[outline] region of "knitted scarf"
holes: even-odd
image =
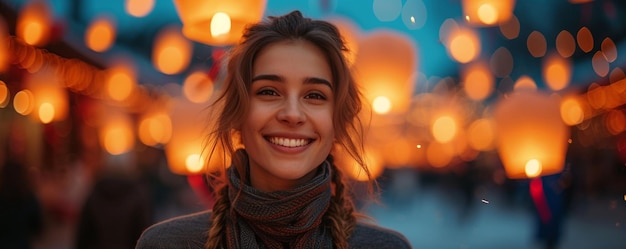
[[[234,212],[230,212],[225,224],[226,228],[226,238],[229,248],[292,248],[296,249],[305,248],[332,248],[332,239],[330,230],[321,225],[324,215],[329,206],[331,195],[331,167],[329,161],[324,161],[318,168],[318,173],[311,181],[292,190],[287,191],[263,192],[242,182],[234,165],[229,168],[227,174],[232,186],[229,190],[228,196],[233,204]],[[236,154],[243,152],[239,150]]]

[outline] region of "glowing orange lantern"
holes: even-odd
[[[414,74],[417,70],[417,53],[415,45],[408,37],[396,32],[389,30],[379,30],[371,33],[362,39],[359,43],[359,49],[353,66],[356,80],[362,86],[367,100],[372,106],[375,112],[382,114],[389,113],[403,113],[408,109],[413,90],[413,78]]]
[[[33,111],[31,114],[35,118],[45,124],[57,121],[64,120],[67,116],[69,107],[67,90],[63,86],[59,79],[53,75],[50,70],[43,70],[34,74],[30,74],[25,82],[25,86],[32,92],[34,102]]]
[[[183,34],[191,40],[214,46],[221,46],[234,44],[238,42],[246,25],[260,21],[263,16],[267,0],[241,0],[233,1],[211,0],[174,0],[178,14],[183,24]]]
[[[514,179],[525,178],[530,178],[558,173],[563,169],[570,131],[568,127],[563,121],[560,114],[560,100],[556,97],[537,91],[517,91],[508,97],[496,103],[494,110],[494,118],[496,129],[496,146],[501,160],[504,166],[507,177]]]
[[[27,4],[22,10],[18,18],[16,30],[17,36],[29,45],[38,46],[43,46],[47,44],[50,38],[51,30],[52,16],[50,12],[49,7],[45,1],[34,1]]]
[[[182,97],[178,97],[173,100],[172,107],[170,111],[172,130],[170,141],[165,146],[165,150],[169,167],[174,174],[191,175],[203,173],[207,171],[214,171],[225,165],[221,151],[215,151],[209,160],[210,147],[207,147],[206,133],[206,125],[209,117],[210,109],[206,109],[206,104],[202,104],[194,103]]]
[[[501,22],[507,21],[511,18],[515,4],[515,0],[463,0],[463,10],[466,20],[470,23],[475,25],[488,26],[496,25]]]

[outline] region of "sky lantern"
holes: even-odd
[[[16,35],[26,43],[33,46],[43,46],[47,44],[51,36],[52,14],[51,14],[48,6],[45,1],[32,1],[24,6],[18,17],[16,28]]]
[[[165,151],[169,167],[173,173],[183,175],[192,175],[206,173],[207,171],[217,171],[225,166],[222,156],[222,151],[218,147],[210,159],[210,148],[207,143],[207,123],[210,117],[209,115],[211,109],[207,109],[207,105],[192,102],[183,97],[179,96],[172,100],[172,105],[169,113],[171,122],[172,130],[171,136],[169,141],[165,146]]]
[[[513,14],[513,10],[515,5],[515,0],[463,0],[462,3],[464,16],[467,22],[473,25],[482,26],[493,26],[510,19]]]
[[[368,102],[373,107],[374,111],[380,114],[393,113],[403,113],[408,109],[414,86],[413,80],[414,74],[417,69],[417,50],[410,38],[398,32],[384,29],[380,29],[365,36],[359,41],[359,51],[356,57],[353,67],[356,81],[361,85]]]
[[[564,167],[568,141],[570,134],[569,128],[562,120],[560,111],[561,101],[558,97],[538,91],[517,91],[496,103],[494,109],[494,120],[496,128],[496,147],[508,178],[514,179],[527,178],[532,178],[561,172]]]
[[[174,2],[179,16],[183,24],[183,34],[191,40],[214,46],[222,46],[231,45],[239,42],[243,31],[246,25],[260,21],[263,16],[265,9],[267,0],[241,0],[233,1],[211,0],[175,0]]]
[[[179,73],[187,68],[190,62],[193,48],[192,43],[183,36],[179,27],[169,26],[160,31],[156,38],[155,44],[153,45],[152,58],[153,65],[160,71],[166,74],[175,74]]]

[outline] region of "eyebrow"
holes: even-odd
[[[252,82],[259,80],[266,80],[280,82],[285,82],[284,78],[280,76],[271,74],[262,74],[260,75],[255,76],[252,78]],[[327,80],[322,78],[314,77],[308,77],[304,79],[304,84],[321,84],[326,85],[330,88],[332,89],[332,84]]]

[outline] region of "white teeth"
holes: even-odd
[[[270,137],[269,140],[271,143],[282,146],[289,147],[296,147],[303,146],[309,143],[309,139],[293,139],[278,137]]]

